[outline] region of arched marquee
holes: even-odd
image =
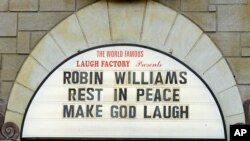
[[[5,118],[5,122],[11,121],[17,124],[22,131],[22,138],[28,139],[58,137],[62,131],[67,131],[65,127],[69,127],[75,132],[66,134],[63,137],[91,138],[96,137],[110,138],[114,137],[121,138],[179,138],[175,133],[181,133],[180,139],[200,139],[204,138],[215,139],[228,139],[229,125],[240,122],[245,123],[244,113],[240,96],[234,77],[226,61],[216,46],[200,28],[182,15],[163,5],[152,0],[132,1],[108,1],[102,0],[88,6],[71,15],[51,30],[36,46],[26,60],[18,74],[11,92]],[[97,56],[96,52],[100,50],[117,52],[125,54],[126,50],[143,52],[144,57],[122,56],[116,56],[108,58]],[[100,109],[93,107],[95,116],[103,116],[92,118],[83,119],[78,105],[82,105],[82,111],[88,104],[102,105]],[[128,105],[132,107],[126,116],[122,114],[119,118],[111,117],[111,105],[125,106],[120,109],[125,110]],[[120,93],[127,87],[127,102],[114,101],[115,88]],[[83,75],[92,76],[91,83],[85,85],[94,89],[87,89],[88,95],[84,95],[85,91],[81,88],[86,86],[77,81],[85,82]],[[84,60],[96,60],[99,66],[87,67],[77,67]],[[120,84],[116,84],[116,77],[122,74],[131,76],[125,79],[120,91]],[[170,118],[159,118],[164,110],[164,104],[166,109],[173,111]],[[90,94],[98,94],[98,86],[104,89],[99,91],[100,101]],[[199,130],[201,134],[189,136],[187,130],[191,132]],[[85,127],[74,128],[80,120]],[[133,84],[131,79],[141,82],[145,85]],[[123,61],[125,62],[107,62],[106,66],[99,61]],[[212,136],[208,137],[204,130],[211,131]],[[37,130],[44,131],[48,132],[37,134]],[[172,134],[166,134],[161,131],[166,130]],[[90,101],[78,101],[85,98]],[[128,114],[132,114],[132,118],[127,118]],[[110,126],[111,130],[106,130],[106,126]],[[88,129],[92,129],[83,133],[77,131],[84,131]],[[160,97],[166,101],[159,101]],[[112,129],[118,132],[111,133]],[[154,117],[148,119],[144,116]],[[164,92],[166,97],[161,97]],[[52,108],[42,109],[47,106]],[[135,65],[141,60],[141,64]],[[168,82],[171,77],[172,83]],[[134,112],[136,106],[136,117]],[[71,109],[75,110],[73,115]],[[44,123],[38,120],[43,119]],[[177,117],[174,113],[179,113]],[[186,128],[177,128],[177,126]],[[94,122],[86,122],[90,120]],[[52,120],[54,124],[50,124]]]
[[[114,139],[118,138],[155,139],[211,139],[222,140],[226,138],[223,118],[220,109],[212,92],[200,77],[195,72],[175,58],[165,53],[141,46],[128,44],[117,45],[113,44],[100,47],[81,52],[69,58],[62,63],[51,72],[37,89],[26,113],[24,117],[22,136],[25,139],[39,138],[43,139],[60,138],[70,139],[103,138]]]

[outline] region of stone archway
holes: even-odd
[[[17,77],[11,92],[5,118],[5,122],[15,122],[21,130],[23,115],[30,99],[39,85],[52,69],[65,59],[81,50],[104,44],[121,43],[132,43],[154,47],[170,54],[181,60],[188,65],[202,77],[212,89],[222,109],[227,127],[227,132],[229,132],[229,124],[241,123],[245,123],[244,113],[240,96],[235,80],[227,63],[217,48],[204,32],[193,23],[182,15],[156,2],[150,0],[146,0],[129,2],[123,1],[99,1],[82,9],[76,13],[70,16],[59,24],[53,29],[40,41],[26,60],[21,69]]]

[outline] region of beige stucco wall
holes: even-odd
[[[24,61],[31,52],[32,49],[37,45],[38,41],[58,23],[81,8],[86,6],[94,2],[96,2],[92,0],[15,0],[1,0],[0,3],[0,107],[1,105],[0,114],[5,115],[6,104],[7,105],[10,93],[18,72]],[[250,74],[249,76],[250,68],[250,47],[250,0],[159,0],[159,2],[175,10],[179,13],[187,17],[196,24],[208,35],[221,51],[223,56],[226,60],[234,75],[240,92],[241,98],[243,102],[250,99]],[[11,116],[5,118],[12,119],[19,118],[18,114],[8,112],[6,115]],[[116,36],[123,37],[122,32],[114,32],[111,36]],[[98,44],[95,37],[93,37],[93,45]],[[132,37],[137,35],[137,33],[131,33],[131,36],[126,37]],[[31,93],[28,89],[25,93]],[[229,108],[234,105],[228,105]],[[238,117],[235,114],[233,118]],[[111,37],[104,36],[108,38],[113,38]]]

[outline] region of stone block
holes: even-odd
[[[9,7],[10,11],[38,11],[38,0],[9,0]]]
[[[176,10],[179,11],[181,6],[181,0],[155,0],[155,1],[167,6]]]
[[[209,5],[208,9],[210,13],[211,12],[215,12],[217,9],[216,5]]]
[[[1,0],[0,3],[0,11],[8,11],[8,0]]]
[[[210,12],[185,12],[184,15],[185,15],[197,24],[205,31],[216,31],[216,13]]]
[[[95,3],[77,12],[77,16],[84,33],[86,36],[89,46],[95,46],[103,44],[109,42],[111,39],[109,22],[108,13],[107,1],[101,1],[96,3]],[[95,15],[94,17],[92,16]]]
[[[250,99],[250,93],[249,95],[250,91],[250,85],[238,85],[239,90],[241,95],[242,101],[245,101]]]
[[[182,0],[181,5],[181,10],[184,11],[208,11],[209,0]]]
[[[18,72],[26,57],[26,55],[3,55],[2,58],[2,64],[1,79],[4,80],[15,80],[17,72]]]
[[[185,58],[184,61],[196,71],[198,72],[196,73],[202,74],[209,68],[217,62],[222,56],[218,49],[216,47],[210,39],[204,34],[201,39],[200,39],[196,45]],[[211,59],[208,59],[209,58]]]
[[[181,60],[183,60],[190,50],[195,44],[198,41],[202,34],[202,31],[194,24],[182,15],[178,15],[174,25],[173,26],[169,34],[167,41],[163,50],[164,50],[167,52],[172,52],[172,54]]]
[[[237,82],[239,84],[250,84],[250,77],[249,73],[250,71],[250,58],[227,58],[227,59],[234,74]]]
[[[12,122],[16,124],[18,126],[19,130],[19,132],[22,128],[20,127],[22,127],[23,115],[24,114],[18,114],[20,113],[13,112],[9,110],[8,109],[5,115],[5,122],[4,120],[5,124],[7,122]]]
[[[18,113],[24,114],[26,108],[34,92],[35,91],[32,91],[21,85],[17,83],[15,83],[12,89],[10,97],[8,102],[8,106],[7,108],[12,111],[14,111]]]
[[[247,32],[243,33],[241,33],[241,46],[244,47],[250,47],[250,32],[245,33]]]
[[[18,32],[17,47],[17,53],[26,53],[26,54],[30,52],[30,33],[28,32]]]
[[[162,45],[164,45],[165,42],[169,32],[174,22],[177,15],[177,13],[170,9],[165,6],[164,6],[152,1],[148,1],[147,6],[142,32],[141,39],[142,42],[147,42]],[[161,25],[164,23],[164,26]]]
[[[43,31],[34,31],[36,32],[31,32],[31,33],[30,37],[31,35],[30,39],[31,37],[30,41],[30,45],[32,50],[42,38],[47,32]]]
[[[8,37],[3,37],[5,38],[0,38],[0,53],[16,53],[16,38]]]
[[[17,13],[9,13],[1,12],[0,15],[0,36],[16,36],[17,32]]]
[[[81,50],[86,49],[88,46],[83,35],[82,31],[77,19],[76,15],[75,14],[69,17],[58,25],[57,27],[53,29],[50,33],[59,45],[63,51],[68,57],[76,53]],[[94,32],[95,35],[98,32]]]
[[[97,1],[98,0],[76,0],[76,10],[78,10],[93,3]]]
[[[40,0],[40,11],[74,11],[75,9],[75,0]]]
[[[59,22],[66,17],[72,13],[70,12],[41,12],[39,13],[21,13],[19,14],[18,27],[19,30],[48,30],[54,26]]]
[[[28,88],[33,90],[34,91],[35,91],[44,78],[47,76],[48,72],[45,68],[38,63],[33,57],[29,56],[26,60],[21,69],[17,77],[16,81],[21,84]]]
[[[218,95],[218,100],[222,109],[224,115],[226,116],[230,116],[240,114],[244,112],[243,105],[243,103],[241,99],[240,94],[238,90],[237,86],[235,86],[223,92]]]
[[[66,55],[64,55],[64,54],[60,48],[50,35],[49,34],[45,36],[34,49],[31,54],[34,58],[48,70],[51,71],[53,69],[60,63],[65,59],[66,59]]]
[[[221,50],[223,55],[226,56],[240,56],[241,49],[240,44],[240,33],[234,32],[217,32],[215,33],[210,33],[208,34],[215,43],[220,49]]]
[[[249,16],[250,10],[250,5],[218,5],[217,8],[218,8],[217,11],[218,27],[218,31],[250,31],[250,14]]]
[[[215,94],[216,95],[217,95],[223,91],[236,85],[236,83],[233,76],[231,71],[227,64],[226,60],[222,59],[214,65],[207,71],[204,73],[203,78],[208,84],[212,90]]]
[[[249,57],[250,55],[250,48],[242,48],[241,51],[241,56],[245,57]]]
[[[10,93],[13,83],[14,82],[1,82],[0,99],[8,100]]]
[[[20,68],[23,63],[24,59],[25,61],[26,55],[2,55],[2,67],[3,71],[5,69],[11,69],[15,70]]]
[[[143,19],[146,3],[146,1],[121,1],[119,2],[114,0],[112,1],[108,1],[109,9],[110,22],[111,30],[111,36],[113,40],[118,40],[135,41],[139,41],[140,37]]]
[[[247,4],[247,0],[210,0],[210,4]]]
[[[1,80],[12,81],[14,81],[16,77],[18,72],[14,70],[2,70],[1,73]]]

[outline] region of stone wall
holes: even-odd
[[[97,0],[0,0],[0,128],[2,127],[1,119],[5,114],[5,109],[8,102],[9,95],[17,74],[22,64],[31,51],[43,36],[58,23],[76,11],[96,1]],[[204,32],[208,34],[220,50],[226,59],[233,72],[240,90],[242,101],[247,103],[247,100],[250,100],[250,0],[156,0],[159,2],[169,7],[186,16],[201,28]],[[245,104],[247,108],[250,104]],[[249,119],[247,119],[249,124],[250,123]]]
[[[96,0],[1,0],[0,3],[0,99],[7,103],[11,88],[18,72],[21,66],[25,59],[32,49],[46,33],[62,20],[79,9],[90,4]]]

